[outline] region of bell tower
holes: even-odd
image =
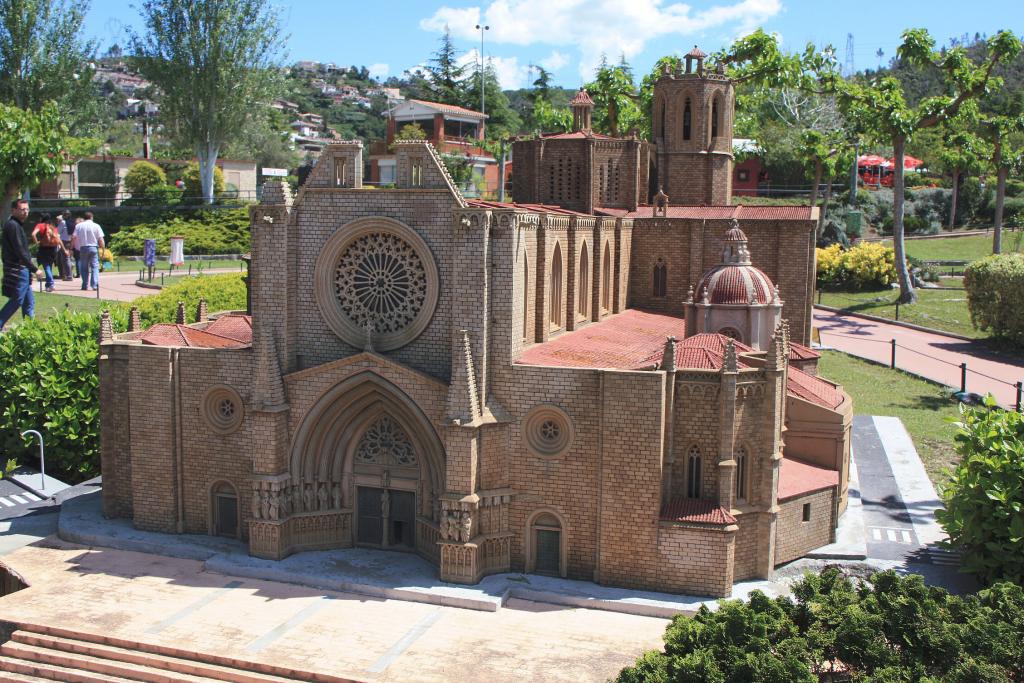
[[[712,70],[705,67],[706,54],[695,47],[684,56],[684,68],[673,70],[667,66],[655,84],[652,129],[653,142],[657,145],[658,180],[676,205],[727,205],[731,202],[733,153],[732,148],[735,95],[732,81],[725,75],[724,65],[719,64]]]
[[[590,132],[592,129],[592,114],[594,107],[594,103],[585,88],[581,88],[573,99],[570,104],[573,116],[573,132]]]

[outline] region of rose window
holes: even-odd
[[[427,274],[422,260],[412,247],[396,235],[378,232],[367,234],[355,240],[343,251],[335,269],[334,290],[345,316],[356,326],[380,334],[400,332],[411,324],[423,308],[427,297]]]
[[[364,433],[356,449],[355,456],[357,461],[366,464],[391,464],[405,466],[414,466],[417,461],[413,447],[405,431],[388,416],[383,416],[373,423]]]
[[[430,324],[436,307],[439,290],[438,270],[428,246],[420,235],[406,225],[387,217],[366,217],[347,223],[332,236],[320,251],[314,271],[314,294],[324,322],[351,347],[378,352],[400,348],[418,337]]]
[[[544,404],[534,408],[523,418],[522,427],[524,439],[527,447],[533,454],[543,457],[555,457],[564,454],[571,446],[574,436],[574,429],[568,415],[555,405]]]

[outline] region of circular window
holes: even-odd
[[[369,339],[374,349],[385,351],[405,345],[422,333],[432,316],[438,297],[437,270],[426,244],[417,234],[397,221],[384,218],[358,219],[347,225],[330,239],[318,258],[315,273],[317,303],[327,323],[337,335],[352,346],[364,349]]]
[[[558,407],[551,405],[544,405],[533,408],[522,421],[522,429],[525,441],[531,453],[544,457],[553,457],[563,454],[571,445],[574,435],[572,424],[567,414]]]
[[[227,385],[219,385],[209,389],[204,395],[202,403],[202,409],[205,419],[214,432],[221,434],[228,434],[238,430],[244,416],[242,400],[236,391]]]

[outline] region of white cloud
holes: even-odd
[[[505,57],[490,55],[486,55],[486,59],[493,67],[497,78],[502,88],[506,90],[511,89],[518,89],[525,86],[529,75],[529,66],[520,64],[517,57]],[[461,55],[457,61],[460,65],[469,67],[471,71],[479,61],[477,48]]]
[[[562,68],[568,64],[570,60],[568,56],[556,50],[543,59],[539,60],[539,65],[549,71],[556,71]]]
[[[387,77],[390,70],[389,64],[385,63],[374,63],[369,66],[368,70],[371,77],[379,79]]]
[[[743,35],[782,11],[782,0],[721,0],[722,4],[699,10],[678,2],[667,4],[660,0],[495,0],[484,7],[455,8],[444,6],[419,23],[422,29],[441,32],[446,25],[458,38],[479,40],[479,32],[475,27],[482,19],[490,28],[486,40],[499,43],[525,46],[539,44],[558,46],[570,44],[578,46],[580,76],[590,78],[603,53],[615,62],[621,54],[631,58],[639,54],[650,40],[671,35],[678,36],[682,48],[690,48],[689,42],[707,30],[718,29]]]

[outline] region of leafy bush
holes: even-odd
[[[845,251],[838,243],[824,249],[817,249],[817,280],[819,286],[834,289],[869,289],[889,286],[896,278],[894,249],[877,242],[863,242]]]
[[[160,167],[148,161],[136,161],[130,167],[125,176],[123,183],[126,190],[131,193],[133,198],[139,198],[147,196],[152,190],[167,183],[166,175]]]
[[[991,204],[994,196],[993,183],[987,183],[983,189],[979,178],[968,178],[963,181],[958,195],[957,212],[957,223],[965,225],[991,220],[992,214]],[[944,216],[948,219],[949,211],[947,206]]]
[[[919,574],[902,577],[891,571],[875,573],[868,582],[850,580],[834,568],[827,568],[819,576],[808,574],[793,587],[793,596],[770,599],[759,591],[752,592],[748,601],[723,601],[716,612],[702,606],[693,617],[676,616],[666,629],[664,650],[645,653],[635,665],[622,670],[616,680],[620,683],[663,683],[667,681],[753,683],[840,681],[870,681],[880,683],[939,681],[958,683],[1019,681],[1024,673],[1024,657],[1019,646],[1024,634],[1024,588],[1010,583],[999,584],[974,596],[957,597],[939,588],[926,586]]]
[[[978,329],[991,331],[992,335],[1006,338],[1018,344],[1024,345],[1024,307],[1020,306],[1024,298],[1024,255],[1017,253],[992,255],[973,262],[965,269],[964,282],[972,324]]]
[[[3,369],[4,381],[0,383],[0,441],[4,452],[32,462],[37,453],[35,441],[19,436],[25,429],[36,429],[44,435],[48,471],[58,478],[75,483],[99,474],[99,415],[97,362],[99,325],[97,316],[84,313],[63,312],[44,322],[27,320],[5,332],[0,338],[0,365]],[[116,329],[125,329],[127,315],[119,309],[112,312]]]
[[[33,462],[37,452],[34,442],[19,435],[26,429],[37,429],[44,434],[48,470],[58,478],[75,484],[100,473],[98,374],[97,369],[99,316],[83,313],[63,312],[45,322],[25,321],[0,334],[0,360],[4,381],[0,383],[0,450],[25,462]],[[144,325],[174,321],[178,301],[184,301],[190,315],[194,315],[199,298],[206,298],[210,311],[245,309],[247,291],[239,273],[186,279],[169,286],[154,296],[141,299],[138,304]],[[117,306],[111,309],[115,332],[127,328],[127,307]]]
[[[111,249],[115,255],[142,255],[144,239],[151,238],[156,240],[157,254],[164,255],[169,254],[169,237],[181,234],[185,239],[185,251],[189,254],[234,254],[247,252],[249,248],[249,221],[247,208],[232,209],[201,211],[186,215],[178,214],[139,224],[123,226],[111,239]]]
[[[188,165],[181,177],[185,186],[184,191],[184,195],[187,199],[192,200],[201,199],[203,196],[200,174],[200,169],[198,163],[194,162]],[[217,197],[223,194],[225,185],[224,176],[220,167],[214,167],[214,196]]]
[[[215,312],[226,310],[244,310],[246,306],[246,288],[241,273],[229,273],[187,278],[165,288],[158,294],[140,299],[136,301],[144,327],[159,322],[174,321],[178,300],[185,303],[187,314],[187,322],[195,322],[193,317],[200,298],[206,298],[208,311]]]
[[[962,417],[954,442],[956,450],[961,458],[949,481],[941,490],[945,508],[936,511],[937,518],[949,536],[951,545],[960,551],[963,568],[987,583],[998,580],[1007,580],[1024,584],[1024,443],[1024,417],[1020,413],[1000,410],[991,396],[987,396],[982,407],[960,406]]]
[[[1003,226],[1012,227],[1018,228],[1024,227],[1024,196],[1009,197],[1004,200]]]
[[[1024,196],[1024,181],[1009,178],[1006,180],[1005,197],[1017,197]]]

